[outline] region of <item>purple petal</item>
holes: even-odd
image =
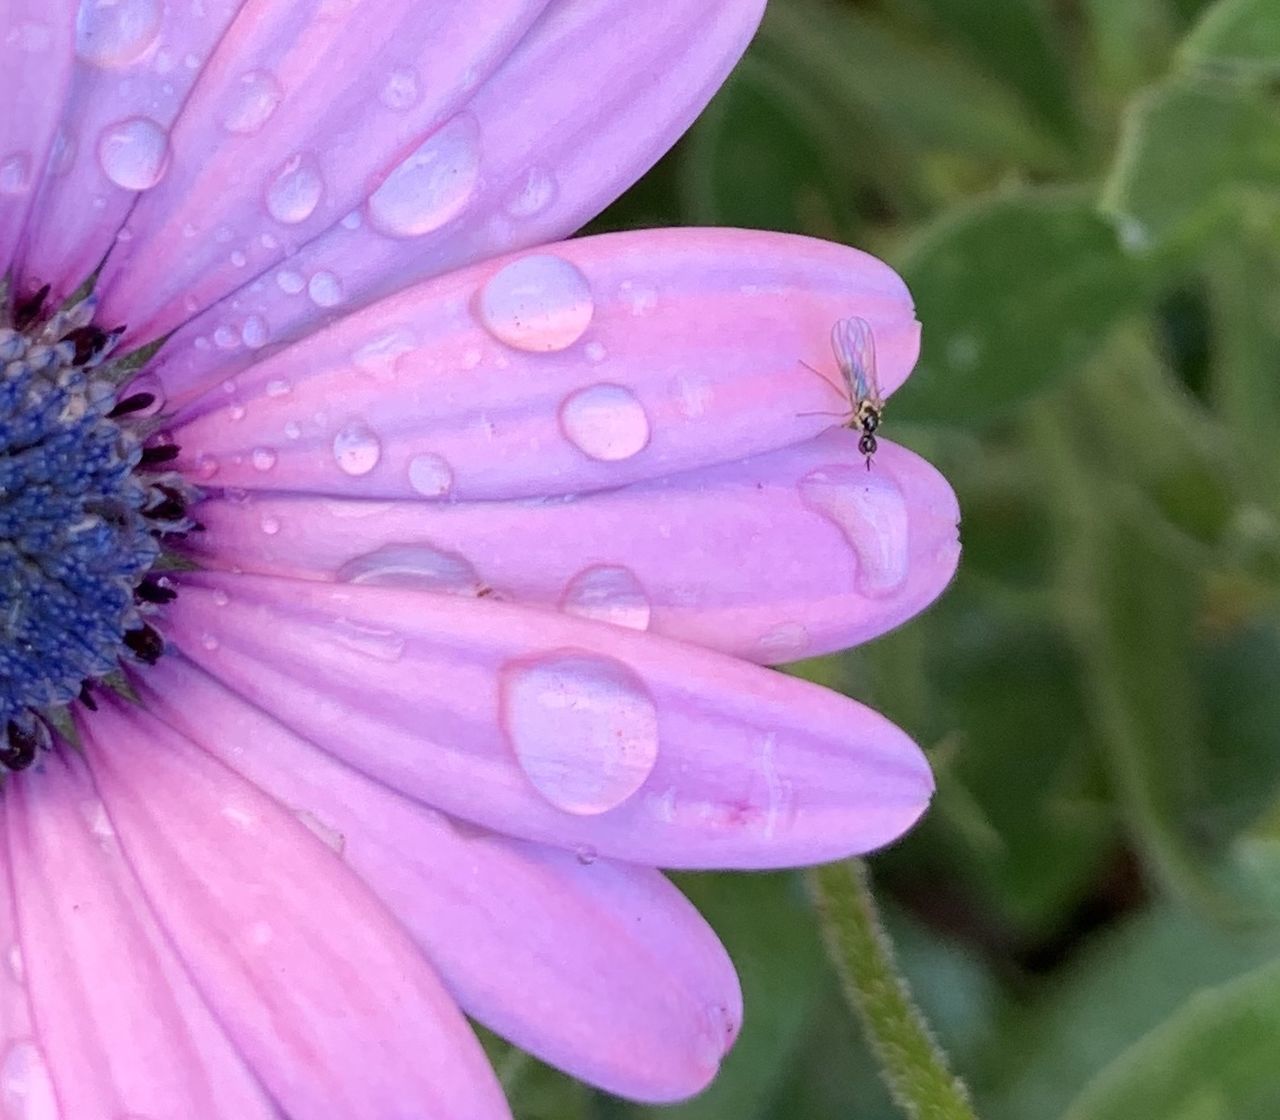
[[[884,845],[910,827],[926,806],[933,783],[920,749],[887,720],[855,702],[799,680],[694,647],[600,623],[502,604],[383,587],[340,585],[210,573],[189,575],[164,621],[168,635],[190,658],[304,737],[388,784],[454,815],[518,836],[634,862],[673,867],[767,867],[819,862]]]
[[[386,299],[258,363],[180,413],[174,432],[186,466],[198,479],[224,485],[357,496],[416,497],[425,491],[416,474],[424,461],[441,464],[455,497],[491,499],[588,491],[742,458],[812,438],[849,410],[846,396],[803,363],[833,372],[829,324],[842,313],[857,312],[876,328],[883,387],[890,392],[906,378],[918,354],[919,332],[908,291],[889,266],[856,250],[796,236],[732,230],[659,230],[581,239],[455,273]],[[166,388],[171,403],[184,401],[191,390],[169,382]]]
[[[712,931],[687,901],[656,872],[507,839],[459,824],[380,785],[306,743],[175,655],[135,680],[148,708],[299,814],[392,909],[435,963],[448,987],[469,1014],[536,1055],[616,1094],[652,1101],[674,1100],[698,1091],[710,1080],[741,1019],[740,994],[732,966]]]
[[[203,566],[330,581],[382,582],[464,596],[492,589],[497,597],[658,633],[764,663],[793,660],[859,644],[902,623],[929,604],[953,577],[958,557],[956,499],[943,477],[906,449],[883,442],[869,471],[852,432],[833,431],[800,445],[745,460],[594,493],[568,502],[354,501],[265,492],[205,501],[198,514],[207,531],[190,538]],[[423,486],[430,477],[421,461],[417,479]]]
[[[408,1120],[425,1115],[502,1118],[509,1114],[479,1046],[434,974],[398,924],[349,870],[294,817],[261,792],[140,708],[101,696],[100,709],[83,728],[87,759],[110,818],[158,918],[181,954],[198,989],[272,1097],[293,1120]]]

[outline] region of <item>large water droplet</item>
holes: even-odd
[[[26,192],[31,186],[33,166],[31,156],[26,153],[17,153],[0,160],[0,195],[14,196]]]
[[[123,67],[138,58],[151,46],[159,32],[163,9],[161,0],[81,0],[76,21],[76,54],[85,61],[99,67]]]
[[[156,185],[167,171],[169,152],[167,133],[157,122],[143,117],[134,117],[107,127],[100,136],[97,151],[100,166],[105,175],[116,185],[128,190],[142,191]]]
[[[323,180],[317,164],[311,156],[297,153],[285,162],[268,185],[266,193],[267,210],[274,219],[284,224],[296,224],[304,221],[315,212],[323,193]]]
[[[909,518],[905,499],[896,482],[882,470],[867,470],[861,465],[838,464],[812,471],[799,482],[799,491],[804,503],[836,524],[856,556],[857,566],[855,584],[860,593],[870,596],[886,596],[898,590],[906,580],[909,568]]]
[[[530,661],[508,664],[501,673],[501,723],[523,770],[537,791],[556,807],[570,813],[591,815],[603,813],[624,803],[643,785],[656,764],[659,745],[657,711],[642,681],[628,667],[612,659],[566,650]]]
[[[20,1039],[11,1044],[0,1061],[0,1098],[7,1120],[58,1120],[59,1112],[49,1073],[42,1054],[34,1042],[28,1039]]]
[[[274,76],[265,70],[253,70],[241,76],[233,89],[232,98],[222,118],[223,127],[229,132],[237,134],[251,134],[258,131],[270,118],[283,98],[283,91]]]
[[[566,437],[588,456],[602,461],[620,461],[635,455],[647,445],[651,433],[648,417],[639,401],[628,388],[611,384],[600,384],[577,391],[566,399],[560,411],[561,427]]]
[[[411,459],[408,466],[409,485],[420,495],[431,498],[438,498],[447,495],[453,484],[453,474],[450,465],[440,455],[425,453]]]
[[[547,254],[534,254],[509,263],[490,279],[480,294],[479,313],[484,326],[499,340],[517,349],[538,352],[559,351],[573,345],[587,329],[595,312],[589,282],[575,265],[559,257]]]
[[[561,603],[561,608],[565,613],[638,630],[646,630],[650,624],[651,604],[636,576],[626,566],[598,565],[583,570],[569,583]]]
[[[378,586],[386,586],[465,596],[475,596],[483,585],[473,566],[462,555],[423,543],[385,545],[371,553],[353,559],[344,564],[337,573],[338,581]]]
[[[393,237],[419,236],[438,229],[462,212],[471,200],[478,180],[480,157],[478,126],[473,116],[465,112],[443,126],[393,170],[368,200],[366,206],[370,222],[378,231]]]
[[[352,421],[336,434],[333,441],[333,449],[335,460],[340,469],[348,475],[360,476],[371,472],[379,461],[381,454],[381,444],[376,434],[364,421]]]

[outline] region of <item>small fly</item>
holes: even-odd
[[[870,325],[864,318],[854,316],[836,321],[830,337],[849,402],[849,412],[842,417],[849,428],[860,432],[858,447],[869,469],[878,446],[876,435],[882,419],[884,404],[878,379],[874,335]]]

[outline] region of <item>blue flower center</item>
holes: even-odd
[[[195,528],[186,511],[198,495],[169,465],[177,449],[156,435],[153,394],[120,390],[134,375],[135,362],[109,360],[121,333],[94,326],[92,297],[46,316],[46,290],[11,304],[0,290],[0,765],[17,770],[31,764],[40,749],[51,746],[55,730],[72,735],[67,706],[78,699],[93,708],[92,686],[117,682],[123,665],[155,663],[164,643],[148,619],[175,594],[162,575],[165,539]]]

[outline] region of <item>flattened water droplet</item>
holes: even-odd
[[[388,382],[394,379],[397,362],[401,356],[416,349],[417,342],[413,333],[407,327],[395,327],[358,348],[352,355],[352,361],[362,372],[381,382]]]
[[[390,72],[380,91],[379,97],[383,105],[395,111],[404,111],[414,106],[420,99],[420,88],[416,73],[411,68],[396,68]]]
[[[306,279],[299,272],[289,269],[284,269],[276,274],[276,281],[279,288],[286,294],[294,295],[303,291],[306,286]]]
[[[424,497],[437,498],[447,495],[453,486],[453,472],[447,461],[438,455],[424,452],[409,461],[408,474],[411,487]]]
[[[463,113],[443,126],[395,168],[367,201],[366,207],[370,222],[379,232],[394,237],[420,236],[443,226],[463,211],[472,199],[479,175],[480,156],[478,123],[470,113]]]
[[[253,467],[260,472],[270,471],[275,465],[278,458],[277,454],[273,449],[265,447],[257,447],[252,452],[251,459]]]
[[[582,570],[568,585],[561,603],[561,610],[568,614],[644,631],[650,626],[651,604],[636,576],[626,566],[598,565]]]
[[[0,195],[14,196],[26,192],[31,187],[33,166],[30,154],[24,152],[10,155],[0,161]]]
[[[10,974],[16,983],[25,985],[25,964],[20,945],[16,942],[10,946],[7,955],[7,963]]]
[[[265,318],[259,314],[253,314],[246,319],[241,329],[241,339],[246,347],[250,349],[258,349],[265,345],[269,338],[269,329]]]
[[[162,10],[162,0],[81,0],[76,19],[76,53],[83,60],[93,65],[106,68],[123,67],[140,57],[153,43],[160,29]]]
[[[679,376],[674,383],[677,407],[686,418],[695,419],[703,415],[714,398],[714,387],[711,381],[702,375]]]
[[[230,133],[245,135],[255,133],[268,121],[283,98],[283,91],[274,76],[265,70],[253,70],[242,75],[234,87],[231,101],[222,118],[223,127]]]
[[[0,1061],[0,1096],[5,1116],[10,1120],[58,1120],[59,1112],[49,1073],[42,1054],[31,1039],[19,1039],[11,1044]]]
[[[625,387],[613,384],[599,384],[575,392],[566,399],[560,410],[561,428],[566,437],[589,457],[604,461],[620,461],[631,457],[644,449],[650,438],[650,424],[643,407],[631,391]]]
[[[298,820],[339,856],[343,855],[345,851],[346,839],[344,834],[321,821],[316,815],[306,809],[295,809],[294,813]]]
[[[480,293],[479,314],[483,325],[499,340],[516,349],[537,352],[562,351],[577,342],[590,324],[595,309],[588,280],[575,265],[559,257],[548,254],[532,254],[508,264],[491,278]]]
[[[139,191],[155,186],[163,177],[169,162],[168,136],[165,130],[155,121],[142,117],[134,117],[107,127],[100,136],[97,151],[99,164],[103,172],[111,182],[125,189]]]
[[[426,543],[388,544],[370,553],[350,560],[339,569],[337,576],[338,581],[360,584],[406,588],[462,596],[475,596],[482,586],[479,576],[468,560],[458,553],[436,548]]]
[[[500,681],[501,722],[519,763],[534,788],[551,804],[567,812],[584,815],[601,814],[624,803],[644,784],[656,764],[659,746],[657,711],[642,681],[622,662],[568,650],[505,666]]]
[[[311,156],[297,153],[284,163],[269,184],[266,191],[266,203],[268,211],[274,219],[284,224],[296,224],[304,221],[315,212],[323,193],[323,180],[317,164]]]
[[[787,621],[777,625],[761,636],[758,643],[761,654],[767,664],[780,664],[800,658],[808,648],[810,640],[809,631],[801,624],[794,621]]]
[[[334,622],[332,632],[335,640],[349,650],[374,659],[390,663],[400,660],[406,643],[403,636],[392,630],[360,623],[347,619],[339,619]]]
[[[800,481],[799,490],[803,503],[836,524],[855,554],[857,565],[854,584],[862,594],[875,597],[891,595],[906,582],[909,568],[909,517],[904,497],[896,482],[882,469],[868,470],[859,465],[837,464],[813,471]]]
[[[372,471],[379,461],[381,454],[381,445],[377,436],[365,422],[356,420],[349,423],[335,435],[333,442],[334,457],[340,469],[348,475],[361,476]]]
[[[308,294],[314,304],[320,307],[333,307],[342,302],[343,292],[341,281],[334,273],[326,270],[321,270],[312,275],[308,283]]]
[[[531,217],[545,209],[554,199],[557,193],[557,183],[550,171],[541,166],[533,166],[527,171],[507,202],[505,208],[508,214],[517,218]]]

